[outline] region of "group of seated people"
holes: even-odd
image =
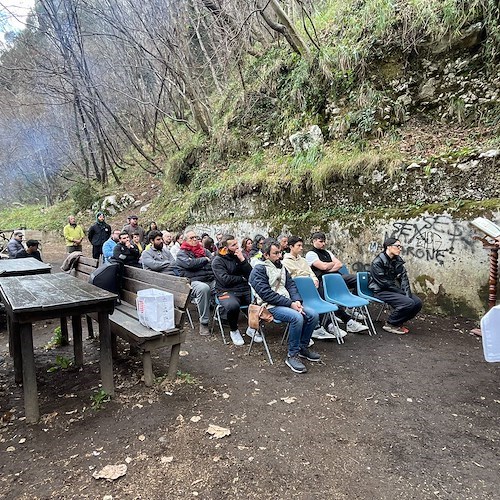
[[[320,355],[310,349],[315,340],[328,340],[342,337],[350,333],[363,333],[369,329],[362,321],[366,318],[358,312],[341,308],[335,313],[336,321],[344,323],[345,331],[327,317],[321,319],[317,312],[304,305],[293,278],[304,276],[310,277],[324,299],[323,276],[329,273],[339,273],[344,264],[326,248],[326,235],[320,231],[312,234],[312,248],[303,256],[304,239],[297,236],[281,236],[277,239],[257,235],[253,240],[244,239],[241,245],[234,235],[217,233],[215,244],[207,235],[199,236],[191,229],[172,238],[169,232],[167,238],[158,229],[147,233],[147,244],[141,254],[126,231],[118,232],[118,241],[113,249],[110,261],[143,268],[149,270],[189,278],[200,319],[199,334],[209,335],[210,306],[216,296],[229,326],[231,340],[237,347],[245,344],[238,326],[240,307],[251,303],[264,304],[271,310],[275,319],[289,324],[288,353],[285,362],[295,373],[306,373],[304,359],[314,362],[320,361]],[[404,324],[418,313],[423,305],[420,299],[411,293],[404,263],[400,255],[402,246],[398,239],[388,238],[384,243],[384,250],[373,260],[369,285],[375,296],[394,307],[383,329],[398,334],[409,333]],[[350,291],[356,293],[357,280],[354,274],[342,273],[342,277]],[[256,342],[263,342],[258,331],[248,328],[244,332]]]
[[[12,236],[7,245],[8,254],[9,258],[34,258],[42,262],[42,258],[39,249],[39,240],[30,239],[26,241],[26,246],[24,246],[23,241],[24,236],[23,232],[19,230],[14,232]]]

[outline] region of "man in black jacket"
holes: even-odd
[[[110,262],[116,262],[121,264],[140,268],[142,267],[139,263],[139,259],[140,255],[139,250],[130,239],[129,235],[125,230],[120,233],[119,241],[116,245],[113,250],[113,255],[110,259]]]
[[[422,308],[422,300],[411,292],[409,281],[406,270],[404,266],[404,261],[400,256],[402,246],[400,241],[395,238],[389,238],[384,241],[384,251],[377,256],[373,261],[371,265],[369,287],[377,298],[392,306],[394,309],[390,315],[383,329],[392,333],[401,334],[406,334],[410,331],[404,326],[405,322],[415,317]]]
[[[219,242],[219,250],[218,255],[212,260],[212,269],[215,276],[216,288],[216,293],[221,306],[225,310],[230,329],[230,337],[234,344],[238,346],[244,345],[244,341],[238,329],[238,320],[241,306],[250,304],[251,300],[251,290],[248,282],[248,278],[252,269],[250,264],[243,255],[236,238],[232,235],[225,234]],[[246,331],[249,336],[254,335],[257,342],[262,340],[260,336],[255,334],[251,329]]]
[[[187,231],[185,235],[184,240],[177,254],[175,268],[178,275],[189,278],[191,282],[192,293],[196,301],[200,318],[200,335],[209,335],[210,331],[208,326],[210,309],[210,298],[215,286],[214,276],[211,265],[212,257],[209,251],[205,249],[198,240],[196,233],[193,231]]]
[[[96,213],[96,221],[89,229],[88,234],[88,238],[92,246],[92,254],[93,258],[98,259],[102,254],[102,248],[104,243],[110,238],[111,234],[111,229],[110,225],[105,222],[105,215],[101,212]]]

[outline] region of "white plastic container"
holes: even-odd
[[[147,289],[138,291],[136,302],[138,317],[141,324],[149,328],[159,332],[175,328],[174,305],[174,299],[173,294],[161,290],[153,289]]]
[[[487,362],[500,362],[500,305],[497,305],[489,310],[481,320],[481,327],[483,347],[484,357]]]

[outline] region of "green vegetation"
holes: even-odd
[[[73,363],[70,359],[60,355],[57,355],[55,361],[55,365],[48,369],[47,371],[48,373],[52,373],[57,371],[60,369],[66,369],[72,366],[74,364]]]
[[[110,401],[110,397],[105,391],[102,387],[100,389],[94,392],[90,398],[91,402],[91,409],[95,411],[97,411],[101,409],[105,403]]]
[[[50,350],[63,345],[63,340],[61,327],[59,326],[54,329],[54,333],[49,342],[44,346],[45,350]]]
[[[177,371],[177,376],[180,381],[189,385],[193,385],[198,383],[197,379],[192,375],[190,373],[179,371]]]

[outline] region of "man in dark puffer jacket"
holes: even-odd
[[[196,233],[193,231],[187,231],[185,235],[184,240],[177,254],[175,266],[176,273],[180,276],[189,278],[191,282],[192,292],[196,300],[197,305],[200,318],[200,335],[209,335],[209,310],[211,294],[215,287],[214,275],[212,270],[211,263],[212,257],[209,251],[205,249],[198,240]]]
[[[230,337],[234,344],[238,346],[244,345],[244,341],[238,329],[238,320],[240,311],[240,307],[250,304],[251,300],[251,290],[248,282],[248,278],[252,269],[250,264],[243,255],[236,238],[232,235],[223,235],[219,243],[219,251],[212,263],[213,272],[215,276],[217,297],[222,308],[225,310],[230,328]],[[247,334],[250,336],[254,335],[254,341],[258,342],[262,340],[261,336],[255,333],[254,329],[247,329]]]
[[[111,229],[110,225],[105,222],[105,215],[101,212],[96,213],[96,221],[89,229],[88,234],[88,238],[92,246],[92,254],[93,258],[98,259],[102,253],[102,248],[104,243],[110,238],[111,234]]]

